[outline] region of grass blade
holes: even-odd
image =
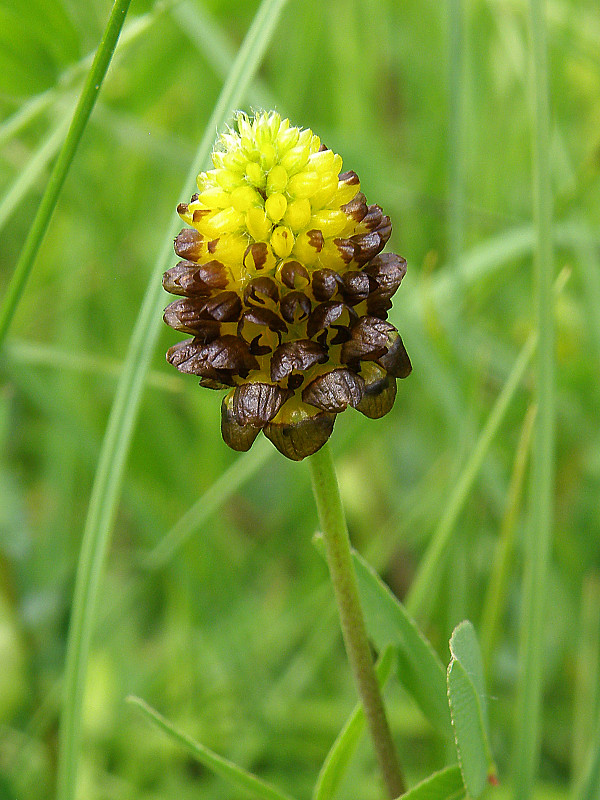
[[[59,800],[73,800],[81,737],[81,717],[87,667],[96,600],[109,538],[120,493],[125,464],[149,365],[162,320],[163,292],[160,277],[171,259],[173,238],[179,226],[175,220],[167,233],[164,244],[150,277],[148,287],[130,341],[127,355],[111,411],[92,490],[77,573],[68,643],[59,755],[60,787]],[[222,126],[235,106],[240,103],[266,50],[285,0],[263,0],[242,45],[208,124],[193,167],[182,191],[182,196],[191,193],[199,165],[204,165],[209,157],[216,129]]]
[[[533,184],[536,243],[535,273],[536,277],[535,303],[539,336],[536,384],[537,415],[532,456],[532,472],[523,592],[523,615],[521,625],[521,666],[517,696],[517,724],[515,748],[514,796],[516,800],[529,800],[533,791],[540,747],[540,725],[543,679],[545,616],[548,570],[553,521],[553,505],[555,430],[554,321],[552,204],[549,103],[545,7],[543,0],[530,0],[530,23],[533,59]]]
[[[235,56],[235,48],[205,7],[200,4],[185,0],[174,8],[172,15],[182,32],[204,57],[208,59],[219,76],[225,77]],[[248,98],[256,108],[276,108],[283,113],[281,108],[269,90],[258,77],[253,83]]]
[[[506,602],[507,586],[511,557],[513,552],[515,534],[530,448],[533,426],[537,410],[533,403],[526,413],[517,447],[512,474],[508,491],[506,506],[496,547],[488,588],[481,615],[482,649],[484,663],[489,670],[503,613]]]
[[[527,257],[536,249],[536,232],[532,224],[514,227],[486,239],[473,247],[461,257],[456,273],[447,264],[441,267],[435,281],[431,287],[430,294],[418,293],[407,285],[408,305],[417,308],[425,319],[427,316],[427,302],[434,302],[440,306],[458,302],[460,292],[490,278],[504,266],[516,265],[519,259]],[[569,249],[583,245],[597,247],[600,242],[600,231],[596,228],[591,231],[574,219],[557,225],[555,231],[555,240],[558,245]],[[390,314],[393,322],[394,313],[399,313],[396,306]]]
[[[178,744],[182,746],[207,768],[215,774],[227,781],[234,787],[262,800],[290,800],[289,796],[233,763],[215,753],[203,745],[195,741],[179,730],[154,709],[138,697],[131,696],[126,699],[141,710],[147,719]]]
[[[48,108],[56,95],[56,89],[51,88],[21,104],[15,112],[0,125],[0,147],[2,146],[26,126],[29,122]]]
[[[590,240],[579,244],[576,249],[578,256],[577,260],[580,274],[580,278],[583,285],[585,301],[591,330],[593,335],[597,353],[600,354],[600,263],[597,251]]]
[[[458,480],[446,506],[442,517],[433,535],[418,572],[408,593],[405,605],[411,615],[418,616],[426,612],[428,603],[432,602],[440,567],[450,544],[454,527],[483,463],[486,454],[501,424],[535,351],[537,334],[532,333],[521,351],[505,384],[493,407],[474,448]]]
[[[3,342],[49,224],[60,193],[85,128],[94,106],[114,52],[131,0],[115,0],[110,17],[75,110],[67,136],[52,172],[36,214],[26,239],[0,310],[0,347]]]

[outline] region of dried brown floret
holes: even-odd
[[[328,359],[327,351],[318,343],[310,339],[287,342],[279,346],[271,358],[270,371],[272,380],[281,381],[290,375],[293,371],[305,372],[316,365],[326,363]]]
[[[302,391],[302,401],[325,410],[338,413],[346,409],[348,405],[357,407],[362,400],[365,390],[364,380],[358,375],[349,369],[345,368],[339,368],[318,376]]]
[[[288,417],[281,417],[281,422],[277,418],[265,426],[264,433],[281,453],[290,459],[298,461],[315,452],[328,440],[333,430],[336,414],[306,406],[306,410],[301,409]]]
[[[282,389],[276,384],[257,382],[248,382],[234,388],[232,400],[231,411],[234,420],[240,425],[264,426],[268,422],[270,422],[277,413],[282,404],[289,397],[291,393]]]

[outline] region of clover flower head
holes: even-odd
[[[212,156],[213,169],[198,175],[198,193],[177,209],[187,226],[175,238],[175,251],[182,260],[163,275],[163,287],[179,297],[165,309],[164,320],[172,328],[194,336],[169,348],[166,359],[180,371],[200,376],[200,386],[229,390],[222,402],[222,436],[233,450],[247,451],[261,430],[286,457],[297,461],[319,449],[330,437],[337,414],[351,406],[371,418],[381,417],[391,409],[396,395],[396,379],[408,376],[412,366],[396,328],[386,320],[391,300],[406,271],[406,261],[397,254],[380,254],[391,234],[391,222],[378,205],[368,205],[355,172],[342,172],[342,158],[325,147],[311,130],[295,127],[275,112],[259,112],[252,118],[239,112],[235,128],[221,134]]]

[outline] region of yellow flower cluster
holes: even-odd
[[[295,260],[309,268],[319,262],[319,266],[335,270],[344,269],[344,259],[333,240],[368,230],[365,225],[357,230],[356,221],[341,209],[361,190],[356,176],[351,172],[345,181],[338,180],[342,167],[342,157],[322,147],[320,140],[310,129],[300,130],[274,114],[258,114],[252,122],[244,115],[238,115],[238,132],[222,133],[219,145],[212,158],[215,169],[198,175],[199,192],[187,206],[180,205],[181,217],[203,236],[204,255],[223,261],[230,269],[232,279],[244,282],[251,276],[281,273],[288,260]],[[215,242],[212,252],[208,247],[209,242]]]
[[[165,321],[172,327],[195,336],[171,348],[166,357],[181,371],[201,376],[200,384],[212,388],[230,388],[222,406],[222,431],[225,441],[236,450],[247,450],[262,429],[285,456],[297,460],[318,450],[331,434],[336,415],[350,404],[369,417],[383,416],[392,406],[396,391],[396,378],[408,375],[411,366],[397,331],[386,319],[391,297],[405,274],[406,262],[394,254],[379,255],[391,233],[390,220],[376,204],[368,207],[355,172],[342,172],[342,158],[325,147],[311,130],[294,127],[275,112],[262,112],[251,120],[244,114],[237,115],[237,129],[222,133],[212,157],[214,169],[198,175],[198,192],[188,204],[179,204],[178,213],[190,227],[179,233],[174,246],[182,261],[163,276],[165,290],[183,297],[166,308]]]

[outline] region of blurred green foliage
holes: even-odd
[[[330,0],[290,0],[245,108],[273,106],[300,126],[309,126],[359,174],[367,200],[381,204],[395,223],[390,249],[406,257],[410,268],[391,313],[415,365],[390,415],[374,423],[351,411],[339,416],[333,440],[352,539],[400,597],[406,594],[434,530],[532,325],[531,128],[527,10],[523,0],[471,0],[462,6],[465,49],[460,77],[464,198],[463,264],[485,264],[473,280],[452,262],[448,245],[450,145],[448,4],[425,0]],[[172,374],[162,353],[176,338],[166,327],[156,351],[132,448],[99,607],[86,695],[80,797],[87,800],[239,797],[146,724],[124,700],[130,692],[143,697],[191,736],[298,797],[308,796],[324,757],[355,701],[323,564],[310,541],[316,525],[307,468],[277,456],[235,455],[220,441],[218,393],[198,389],[193,378]],[[257,0],[181,0],[160,5],[134,0],[124,34],[68,179],[0,360],[0,797],[45,800],[53,795],[60,688],[73,584],[90,489],[115,383],[156,252],[182,198],[177,196],[230,64],[258,5]],[[595,0],[549,0],[547,5],[552,115],[552,170],[556,217],[556,270],[571,274],[556,303],[558,385],[556,526],[548,601],[540,799],[564,798],[585,765],[599,710],[600,426],[600,17]],[[109,2],[1,0],[0,5],[0,271],[5,288],[42,191],[51,157],[39,158],[42,148],[73,107],[88,55],[96,46],[108,16]],[[531,396],[530,373],[513,400],[456,526],[422,625],[446,665],[453,626],[468,616],[478,630],[504,516],[514,511],[515,537],[501,599],[501,622],[487,669],[491,731],[503,798],[510,784],[522,587],[524,513],[506,505],[515,455]],[[390,718],[411,784],[444,765],[443,742],[397,686],[389,686]],[[257,467],[161,566],[148,567],[147,555],[192,505],[239,459],[256,459]],[[381,796],[370,749],[364,742],[339,796],[368,800]]]

